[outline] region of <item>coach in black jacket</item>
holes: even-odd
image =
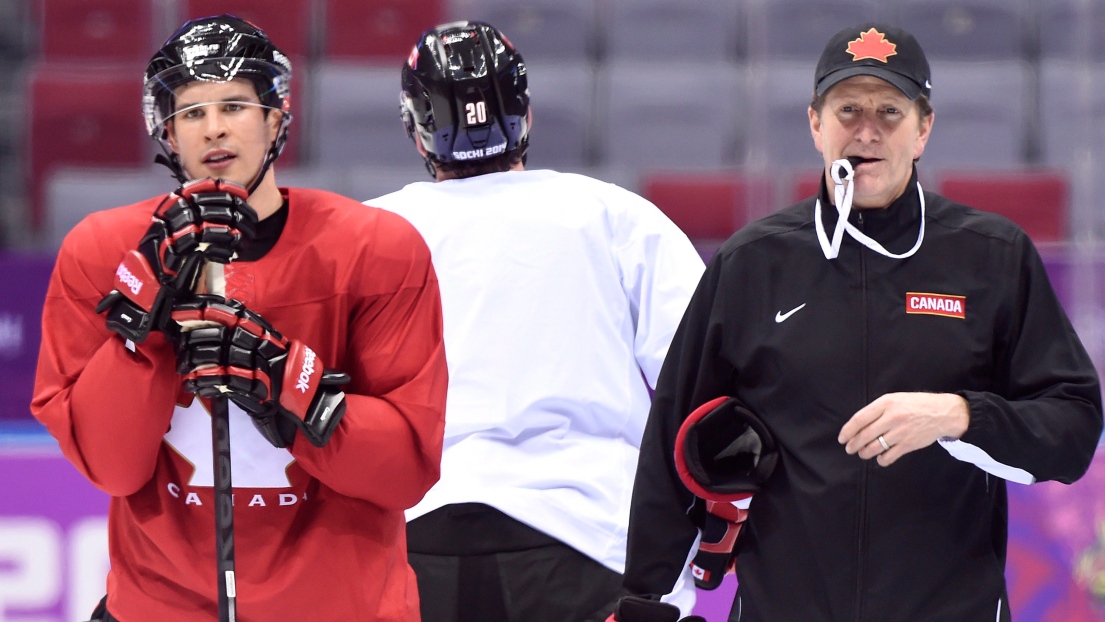
[[[670,592],[695,540],[701,505],[679,480],[673,461],[673,442],[681,422],[696,407],[717,396],[735,395],[765,422],[779,446],[779,465],[755,498],[736,546],[739,590],[730,620],[765,622],[864,621],[1009,621],[1004,574],[1007,532],[1006,482],[1075,481],[1087,470],[1103,427],[1099,377],[1049,284],[1042,262],[1023,230],[1001,217],[960,205],[920,188],[914,167],[933,127],[929,66],[916,40],[903,30],[869,23],[834,35],[818,64],[809,119],[815,145],[824,157],[827,172],[819,195],[745,227],[720,248],[699,285],[666,358],[643,442],[632,504],[625,586],[636,595]]]

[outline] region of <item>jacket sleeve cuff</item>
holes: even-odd
[[[938,439],[938,444],[955,459],[972,464],[986,472],[1006,480],[1026,485],[1034,483],[1036,479],[1032,474],[1022,469],[1002,463],[995,459],[980,446],[980,442],[985,440],[989,431],[993,426],[993,421],[981,406],[982,400],[977,392],[960,391],[955,393],[967,400],[970,412],[970,419],[967,432],[959,439],[948,437]]]

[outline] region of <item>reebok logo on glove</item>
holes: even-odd
[[[144,257],[137,251],[129,251],[124,256],[116,270],[114,288],[121,292],[125,290],[132,294],[128,298],[144,311],[148,312],[152,310],[160,287],[157,277]]]
[[[143,285],[142,281],[136,277],[127,269],[125,265],[121,263],[117,268],[116,277],[121,283],[129,288],[133,295],[137,296],[140,292]]]
[[[318,392],[322,375],[322,364],[316,365],[317,355],[313,350],[298,340],[293,340],[289,344],[282,382],[284,389],[280,391],[278,400],[281,406],[301,419],[310,409],[312,401]]]
[[[310,378],[315,372],[314,366],[316,358],[315,353],[309,347],[305,347],[304,362],[298,378],[295,388],[305,394],[310,387]]]

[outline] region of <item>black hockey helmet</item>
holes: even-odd
[[[427,153],[426,163],[431,175],[435,174],[436,164],[480,160],[519,150],[523,157],[528,144],[529,122],[529,95],[526,66],[511,42],[497,29],[487,23],[462,21],[440,25],[422,34],[402,69],[401,114],[408,135],[413,139],[417,133]]]
[[[194,81],[226,82],[236,78],[246,78],[254,84],[262,107],[283,112],[281,125],[251,192],[259,184],[268,167],[281,153],[287,141],[287,132],[292,116],[290,112],[290,85],[292,69],[289,59],[279,51],[263,31],[249,22],[228,14],[189,20],[172,34],[150,60],[145,71],[143,109],[148,133],[159,141],[167,157],[165,163],[183,183],[185,176],[178,159],[169,144],[165,123],[176,113],[174,91],[181,86]]]

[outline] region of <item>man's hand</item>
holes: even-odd
[[[955,394],[914,392],[885,394],[858,411],[843,427],[837,441],[844,445],[848,454],[857,454],[864,459],[876,458],[880,466],[888,466],[907,453],[926,447],[941,438],[960,438],[966,431],[970,420],[969,407],[965,399]]]
[[[178,372],[185,377],[184,388],[199,396],[209,398],[226,396],[251,416],[255,425],[270,443],[277,447],[291,446],[297,427],[313,445],[321,447],[327,443],[345,412],[344,394],[338,387],[351,381],[347,375],[326,369],[315,352],[298,340],[287,340],[259,315],[238,302],[211,295],[202,295],[174,305],[171,318],[180,325],[181,335],[177,343]]]

